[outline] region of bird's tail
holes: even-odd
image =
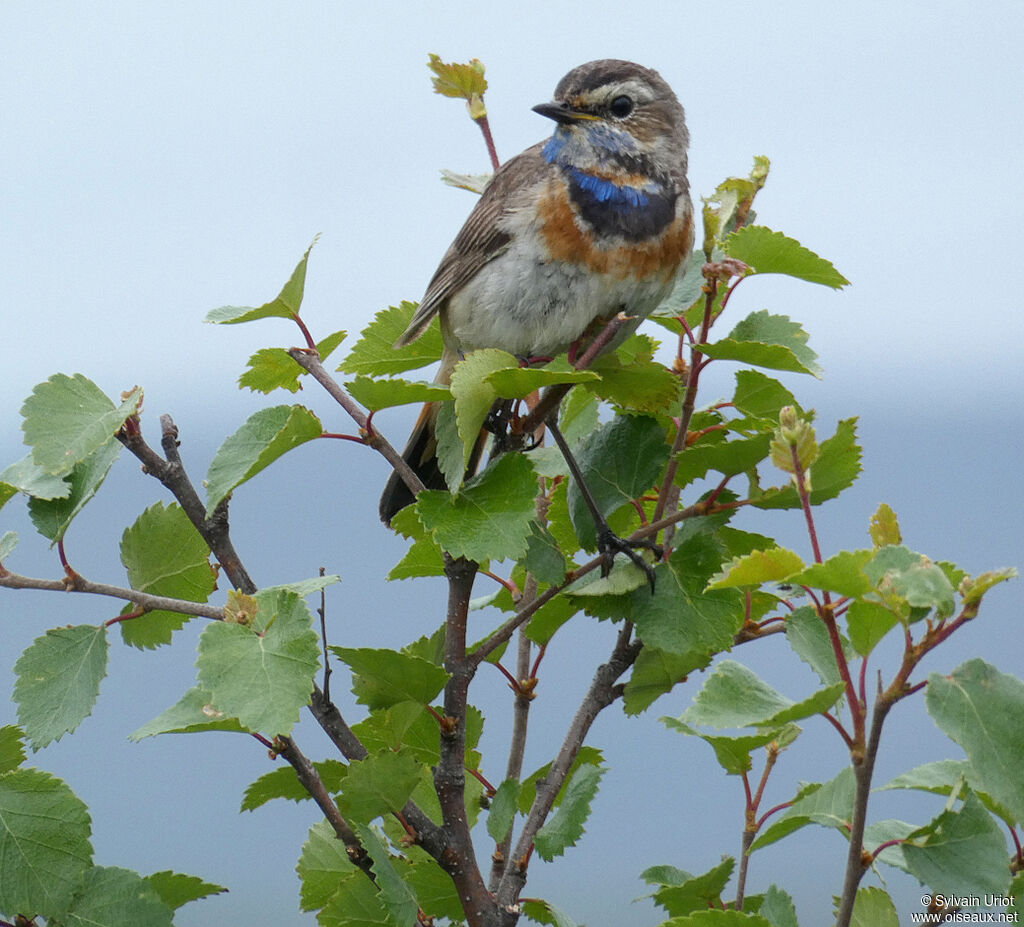
[[[440,406],[439,402],[427,402],[422,409],[402,455],[427,489],[447,489],[447,483],[439,468],[437,456],[436,424]],[[381,496],[379,510],[381,520],[388,525],[398,512],[415,501],[415,497],[396,471],[392,472]],[[446,350],[435,382],[448,386],[452,370],[458,358],[456,352]],[[482,455],[487,436],[487,431],[481,431],[472,452],[466,473],[467,478],[475,473]]]

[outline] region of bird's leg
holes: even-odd
[[[621,538],[612,531],[606,519],[600,510],[583,476],[581,469],[558,426],[556,406],[548,415],[546,424],[562,454],[592,516],[596,527],[598,549],[604,559],[601,569],[602,577],[609,574],[616,553],[623,553],[646,574],[653,595],[656,581],[653,567],[634,549],[640,547],[652,549],[660,558],[661,548],[648,538],[633,542]]]

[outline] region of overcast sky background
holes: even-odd
[[[867,545],[866,522],[883,499],[898,511],[909,546],[973,571],[1022,563],[1021,414],[1020,185],[1024,129],[1019,48],[1024,8],[1019,2],[675,3],[283,4],[257,3],[4,3],[0,8],[0,273],[2,296],[0,466],[23,455],[18,407],[34,385],[56,372],[85,372],[112,397],[138,383],[146,392],[145,434],[157,445],[159,413],[174,415],[193,479],[201,480],[216,446],[256,409],[292,399],[239,393],[235,380],[256,348],[297,343],[297,333],[281,320],[221,329],[201,324],[206,311],[221,304],[256,305],[274,296],[315,234],[303,314],[317,337],[342,327],[355,333],[386,305],[418,297],[472,204],[471,195],[439,184],[438,170],[486,171],[486,153],[461,104],[431,94],[426,54],[486,62],[492,127],[503,159],[545,136],[551,125],[531,112],[569,68],[598,57],[625,57],[659,69],[685,105],[692,137],[690,177],[697,196],[768,154],[773,171],[757,205],[759,219],[830,259],[854,284],[841,294],[781,277],[748,281],[731,306],[735,319],[763,307],[804,322],[827,373],[823,381],[783,376],[805,406],[817,408],[823,436],[843,417],[860,414],[866,474],[843,498],[820,509],[818,525],[827,552]],[[172,868],[228,885],[232,894],[183,909],[182,926],[301,924],[294,867],[313,811],[283,803],[237,815],[243,787],[271,767],[257,742],[237,736],[165,737],[129,745],[125,736],[174,702],[194,680],[195,621],[168,650],[143,654],[116,644],[98,707],[78,731],[31,759],[64,778],[91,807],[97,862],[149,871]],[[527,894],[547,897],[590,926],[657,924],[637,874],[656,862],[703,872],[740,848],[742,784],[720,774],[707,745],[666,732],[656,718],[683,711],[701,681],[696,677],[629,724],[615,706],[596,725],[591,738],[611,764],[584,841],[554,866],[534,865]],[[344,578],[328,595],[332,644],[393,646],[434,630],[443,615],[443,583],[382,581],[405,547],[375,519],[385,462],[347,441],[309,444],[236,493],[232,508],[236,545],[260,586],[312,576],[321,565]],[[88,578],[123,584],[116,544],[141,510],[165,495],[126,456],[66,539],[70,560]],[[530,770],[549,760],[595,664],[612,646],[612,628],[583,621],[551,647],[531,725]],[[792,891],[803,926],[827,923],[846,850],[836,833],[810,829],[753,858],[748,892],[775,881]],[[927,664],[946,672],[974,654],[1024,676],[1018,584],[993,591],[980,618]],[[22,649],[51,626],[111,618],[112,604],[0,590],[0,669],[8,675]],[[877,782],[919,763],[960,753],[936,731],[919,697],[892,715]],[[790,799],[799,780],[825,780],[846,761],[838,739],[819,718],[778,765],[767,800]],[[814,679],[778,640],[737,652],[790,697],[810,693]],[[33,575],[58,576],[59,566],[14,499],[0,514],[0,529],[22,534],[10,568]],[[500,780],[510,695],[496,672],[476,685],[489,722],[485,772]],[[942,805],[931,798],[882,795],[871,814],[925,823]],[[797,512],[741,520],[810,556]],[[336,431],[350,426],[327,399],[308,387],[300,396]],[[395,444],[402,444],[414,412],[405,409],[376,419]],[[732,365],[714,364],[704,402],[732,393]],[[331,755],[319,729],[304,722],[295,735],[309,756]],[[886,872],[906,917],[919,893],[914,881]],[[480,637],[496,619],[484,612],[473,618]],[[3,696],[0,725],[17,717]]]

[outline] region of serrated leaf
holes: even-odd
[[[423,767],[415,758],[403,753],[386,752],[381,754],[371,755],[360,761],[351,763],[343,781],[339,804],[343,815],[350,824],[357,822],[366,823],[381,815],[401,810],[409,799],[420,778]]]
[[[731,857],[726,857],[723,861],[706,873],[688,878],[680,884],[664,886],[654,894],[653,900],[673,917],[678,917],[721,905],[721,896],[735,868],[735,860]]]
[[[508,369],[517,370],[519,366],[518,360],[510,353],[496,349],[485,349],[472,352],[456,364],[451,375],[451,393],[454,398],[454,408],[458,432],[463,448],[462,469],[467,466],[481,429],[494,402],[500,396],[488,380],[493,373]],[[459,486],[449,483],[449,488],[455,490]]]
[[[627,715],[636,715],[647,709],[657,698],[667,693],[679,683],[685,681],[687,674],[708,665],[712,658],[710,654],[706,655],[701,662],[691,654],[674,654],[645,645],[635,661],[632,674],[625,687],[623,709]]]
[[[135,741],[160,734],[171,733],[195,733],[205,731],[224,731],[240,733],[247,733],[247,729],[240,724],[238,720],[213,706],[211,694],[197,686],[188,690],[177,703],[129,735],[129,739]]]
[[[34,498],[45,499],[67,498],[71,491],[71,486],[63,477],[48,473],[32,459],[31,453],[0,472],[0,483],[10,485],[14,491],[19,491]]]
[[[22,406],[24,442],[32,447],[32,459],[46,472],[53,475],[69,474],[73,468],[110,442],[128,417],[137,413],[142,401],[142,391],[137,387],[130,392],[120,406],[116,406],[92,381],[80,374],[70,377],[64,374],[56,374],[37,386]]]
[[[778,381],[757,370],[742,369],[735,372],[736,388],[732,400],[735,407],[749,417],[773,422],[777,421],[780,410],[787,406],[799,407],[794,395]]]
[[[528,457],[522,454],[506,453],[492,463],[481,473],[466,483],[454,497],[445,491],[428,490],[419,494],[416,507],[420,520],[441,548],[454,557],[460,556],[479,562],[485,560],[520,559],[526,552],[535,510],[535,498],[538,492],[537,479]]]
[[[539,856],[549,862],[556,856],[562,855],[567,848],[575,845],[584,832],[584,824],[590,812],[590,805],[596,794],[604,768],[590,764],[580,766],[573,775],[566,788],[563,800],[555,814],[535,835],[534,846]]]
[[[521,399],[533,392],[552,385],[598,381],[599,375],[591,370],[577,370],[571,367],[561,368],[554,365],[544,367],[532,368],[501,366],[482,378],[492,387],[497,396],[509,399]]]
[[[217,622],[204,629],[200,638],[197,664],[200,686],[210,693],[213,707],[239,720],[247,729],[273,735],[288,734],[298,719],[300,710],[308,704],[314,685],[314,677],[320,666],[318,637],[311,627],[312,615],[303,601],[291,592],[257,592],[259,610],[251,625]]]
[[[69,927],[173,927],[173,912],[147,880],[137,873],[121,868],[95,866],[86,872],[64,922]]]
[[[91,865],[92,856],[90,816],[85,805],[62,780],[40,770],[30,768],[14,770],[0,777],[0,858],[3,862],[3,878],[0,882],[0,910],[7,912],[29,912],[51,918],[62,917],[67,911],[74,891],[82,876]]]
[[[206,322],[218,324],[236,324],[271,317],[291,319],[298,318],[303,297],[307,266],[309,255],[317,240],[315,238],[295,268],[291,276],[276,298],[258,307],[240,307],[226,306],[211,310],[205,318]]]
[[[794,904],[788,893],[772,884],[765,893],[758,914],[765,919],[774,927],[799,927]]]
[[[748,226],[729,235],[724,244],[725,249],[730,257],[743,261],[757,273],[779,273],[838,289],[850,283],[828,262],[793,239],[762,226]]]
[[[1020,737],[1019,720],[1024,714],[1024,681],[1003,673],[981,659],[974,659],[961,664],[949,677],[934,673],[929,677],[926,698],[928,711],[937,725],[965,750],[974,772],[972,780],[995,801],[1006,807],[1018,822],[1024,820],[1024,778],[1020,775],[1024,766],[1024,740]]]
[[[419,906],[428,916],[438,918],[445,917],[454,922],[459,923],[464,919],[465,914],[452,878],[432,859],[422,859],[405,871],[405,878],[415,895]]]
[[[769,921],[759,915],[731,910],[709,909],[694,912],[686,916],[676,917],[664,922],[660,927],[774,927]]]
[[[239,388],[247,388],[255,392],[267,394],[276,389],[284,389],[293,393],[298,392],[302,387],[298,378],[304,371],[284,348],[271,347],[261,349],[249,357],[246,370],[239,376],[238,383]]]
[[[365,374],[371,376],[391,375],[426,366],[441,359],[443,344],[439,324],[435,321],[413,342],[400,348],[394,346],[409,325],[418,306],[416,302],[402,301],[399,306],[392,306],[377,313],[373,321],[362,332],[359,340],[337,370],[352,374]]]
[[[229,889],[216,884],[206,882],[198,877],[165,870],[149,875],[145,880],[167,906],[172,909],[176,909],[192,901],[218,894],[226,893]]]
[[[899,621],[898,617],[881,603],[857,600],[851,603],[846,618],[850,642],[858,654],[866,657],[877,644]]]
[[[895,819],[885,819],[866,825],[864,833],[863,847],[867,852],[877,853],[877,860],[907,872],[908,870],[902,852],[901,843],[893,843],[893,841],[903,841],[911,833],[918,829],[917,825]],[[877,848],[884,844],[891,844],[878,852]]]
[[[576,453],[576,458],[599,509],[605,517],[653,487],[670,453],[664,428],[656,419],[646,416],[618,416],[594,431],[581,442]],[[573,525],[580,541],[587,550],[595,550],[597,541],[593,518],[574,479],[568,491],[568,503]]]
[[[801,572],[791,576],[788,581],[792,584],[806,586],[853,598],[864,596],[872,590],[872,584],[863,571],[865,564],[873,558],[875,552],[868,550],[842,551],[823,562],[810,565]]]
[[[335,884],[335,890],[316,916],[319,927],[394,927],[395,922],[389,914],[374,883],[367,879],[363,873],[359,872],[344,878]]]
[[[804,788],[790,807],[771,825],[760,834],[751,846],[751,852],[776,841],[800,828],[809,824],[816,824],[836,829],[845,835],[852,815],[855,785],[853,768],[848,766],[827,783]]]
[[[527,572],[532,573],[539,583],[558,584],[565,578],[567,561],[551,534],[545,526],[534,520],[531,524],[531,533],[527,543],[527,553],[522,563]]]
[[[681,488],[696,480],[703,478],[709,471],[713,470],[727,477],[752,472],[760,462],[768,456],[771,437],[767,434],[760,434],[749,438],[716,443],[703,441],[686,448],[678,456],[678,465],[675,481]]]
[[[964,577],[959,584],[959,591],[963,599],[963,605],[969,605],[978,601],[993,587],[1007,580],[1017,578],[1019,572],[1014,568],[1004,568],[997,570],[984,572],[976,577]],[[4,555],[0,554],[0,559]]]
[[[318,592],[327,587],[341,581],[340,574],[326,574],[293,582],[263,587],[262,592],[280,591],[291,592],[302,598]]]
[[[346,388],[356,401],[369,410],[374,411],[400,405],[433,401],[443,401],[451,399],[451,391],[446,386],[424,382],[415,382],[397,378],[389,379],[376,379],[366,376],[360,376],[353,380],[345,383]]]
[[[447,185],[481,195],[489,184],[493,177],[491,173],[472,174],[457,172],[446,169],[441,169],[441,180]]]
[[[897,911],[891,898],[885,890],[874,886],[869,886],[858,890],[855,898],[850,927],[899,927],[899,921]]]
[[[775,726],[799,720],[828,709],[835,702],[842,690],[842,686],[830,686],[799,702],[795,702],[778,692],[745,666],[731,660],[721,660],[680,720],[685,724],[706,726],[718,729],[770,726]]]
[[[520,789],[518,806],[521,813],[528,814],[537,796],[537,787],[547,776],[551,768],[552,763],[547,763],[522,780]],[[599,766],[604,762],[602,752],[597,748],[590,746],[583,746],[579,751],[571,767],[569,776],[562,786],[554,802],[553,807],[558,807],[566,796],[568,783],[579,769],[584,766]]]
[[[820,379],[824,371],[817,362],[817,354],[807,346],[808,335],[800,324],[791,320],[788,316],[774,315],[764,309],[751,314],[739,322],[727,337],[711,344],[701,344],[699,349],[701,353],[711,358],[733,360],[759,367],[811,374]]]
[[[0,728],[0,775],[17,768],[26,758],[23,741],[24,735],[20,728],[14,725],[7,725]]]
[[[477,58],[468,63],[445,62],[438,55],[430,53],[427,67],[434,75],[431,79],[434,92],[447,97],[468,99],[474,96],[483,94],[488,87],[484,72],[484,67]]]
[[[741,775],[752,768],[751,754],[755,750],[765,746],[777,739],[780,731],[775,728],[764,730],[756,734],[736,736],[725,736],[704,734],[676,718],[664,717],[659,719],[668,727],[681,733],[699,737],[711,746],[715,753],[716,759],[727,775]]]
[[[682,382],[678,376],[662,364],[648,358],[639,358],[627,363],[616,354],[606,354],[597,358],[589,369],[599,374],[599,378],[583,384],[584,388],[595,395],[623,408],[645,413],[654,413],[672,410],[678,405]]]
[[[835,497],[855,481],[860,472],[861,449],[856,442],[856,418],[839,421],[835,435],[820,444],[818,457],[812,469],[812,488],[810,492],[811,505],[817,505]],[[801,508],[800,497],[793,485],[782,488],[766,491],[763,496],[752,498],[752,505],[762,509]]]
[[[429,705],[445,686],[449,675],[442,667],[418,656],[386,649],[332,647],[329,649],[352,669],[354,677],[353,692],[357,695],[358,701],[372,709],[387,708],[402,702],[410,701],[422,705]]]
[[[757,550],[741,557],[735,558],[724,564],[722,570],[710,578],[707,588],[712,589],[760,585],[784,580],[804,567],[804,562],[796,553],[785,548],[775,547],[767,550]]]
[[[206,479],[208,495],[207,514],[211,514],[218,504],[240,485],[250,479],[284,454],[302,444],[319,437],[324,430],[318,417],[302,406],[277,406],[257,411],[231,436],[223,443],[211,463]]]
[[[901,847],[908,870],[921,882],[944,894],[969,895],[990,893],[1003,894],[1009,888],[1010,878],[1005,839],[999,826],[972,791],[968,790],[960,810],[947,808],[930,823],[909,835]]]
[[[786,620],[786,637],[794,652],[816,672],[826,686],[830,686],[840,682],[841,678],[832,641],[824,622],[812,606],[803,606],[791,613]],[[854,656],[848,641],[840,635],[840,640],[847,661]]]
[[[246,788],[239,811],[252,811],[274,799],[285,799],[298,802],[312,797],[299,780],[294,768],[288,764],[261,776]],[[327,791],[333,793],[339,792],[349,767],[337,760],[326,760],[313,763]]]
[[[393,924],[414,924],[418,905],[410,889],[395,869],[391,861],[386,847],[372,827],[356,822],[353,828],[367,852],[373,863],[373,869],[379,889],[379,899],[389,914]]]
[[[13,696],[18,705],[19,721],[34,749],[38,750],[76,728],[91,713],[99,693],[100,683],[106,673],[109,646],[104,626],[80,626],[51,629],[26,649],[15,664],[16,682]]]
[[[18,537],[17,533],[13,531],[6,531],[0,538],[0,562],[7,558],[15,549],[17,545]]]
[[[491,800],[486,826],[489,834],[496,843],[500,843],[508,833],[513,823],[518,806],[520,787],[519,781],[514,779],[506,779],[499,786]]]
[[[28,505],[30,517],[37,530],[54,544],[62,539],[71,522],[92,498],[101,486],[120,452],[121,445],[112,439],[86,458],[76,463],[65,479],[71,490],[66,497],[50,499],[30,498]]]
[[[934,609],[939,618],[949,618],[955,610],[954,590],[944,570],[926,557],[900,545],[890,545],[877,551],[864,566],[864,571],[873,585],[883,593],[883,599],[887,593],[894,594],[904,600],[913,608]]]
[[[330,823],[324,819],[313,825],[303,846],[296,868],[301,883],[300,894],[300,906],[303,911],[313,911],[324,907],[338,888],[340,881],[348,875],[355,874],[369,884],[368,880],[357,869],[348,854],[344,843],[338,839]]]
[[[902,538],[898,520],[896,514],[888,504],[882,502],[871,518],[869,534],[876,549],[891,545],[897,545],[902,542]]]
[[[949,759],[923,764],[891,780],[883,786],[877,787],[878,791],[897,789],[912,789],[950,797],[958,789],[963,781],[967,783],[989,811],[1004,820],[1010,828],[1016,824],[1015,816],[1007,809],[978,787],[977,778],[969,762]]]
[[[209,563],[209,548],[188,517],[176,503],[166,507],[160,501],[142,513],[122,535],[120,550],[121,561],[127,570],[131,588],[152,594],[196,602],[206,602],[216,586],[216,573]],[[190,616],[166,611],[151,611],[138,618],[119,623],[124,642],[140,648],[151,648],[170,643],[173,632],[183,626]],[[128,605],[124,611],[131,611],[136,606]]]

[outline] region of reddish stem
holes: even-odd
[[[340,433],[323,432],[320,436],[322,438],[327,438],[345,440],[350,441],[364,445],[368,442],[362,437],[357,435],[351,435]]]
[[[293,319],[299,327],[306,342],[307,348],[311,351],[317,352],[316,344],[305,324],[298,314],[293,314]]]
[[[873,861],[886,849],[890,847],[899,845],[905,842],[905,838],[894,838],[879,845],[871,854],[871,860]]]
[[[840,721],[831,714],[827,712],[821,713],[836,729],[840,734],[849,749],[853,748],[854,742],[853,738],[847,732]]]
[[[507,580],[488,570],[481,570],[480,573],[488,577],[503,586],[514,597],[520,596],[520,590],[513,581]]]
[[[483,775],[478,769],[466,769],[467,772],[481,783],[487,791],[488,795],[492,796],[496,793],[496,789]]]
[[[483,135],[493,170],[496,171],[500,168],[500,162],[496,150],[489,124],[488,117],[485,115],[475,120],[479,127]]]
[[[257,733],[250,732],[252,736],[262,744],[269,750],[275,753],[279,752],[277,746],[272,742],[263,736]]]
[[[521,693],[521,686],[518,680],[516,680],[512,673],[507,670],[500,662],[494,662],[493,664],[506,678],[510,686],[517,695]]]
[[[132,611],[121,615],[119,615],[103,623],[105,627],[109,627],[117,623],[134,619],[146,614],[146,609],[140,607]]]
[[[547,644],[544,644],[540,646],[538,654],[534,662],[530,672],[530,679],[536,679],[540,664],[546,652]]]
[[[756,829],[760,830],[766,820],[771,816],[790,807],[795,803],[792,801],[788,801],[775,806],[766,811],[756,822]]]

